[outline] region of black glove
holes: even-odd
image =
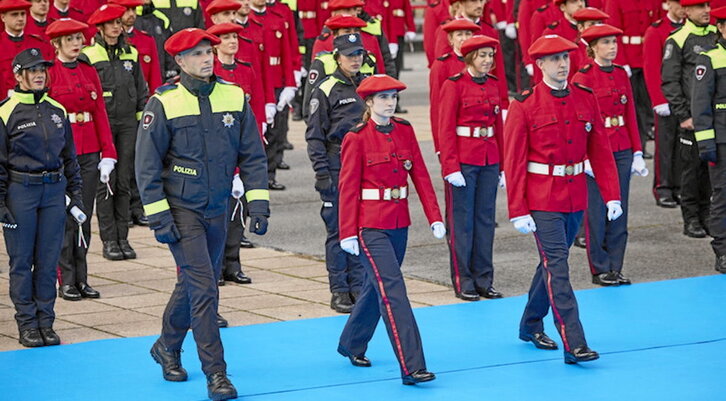
[[[319,175],[321,176],[316,175],[315,190],[321,193],[326,193],[330,191],[333,187],[333,183],[332,179],[330,175]]]
[[[13,229],[17,228],[17,224],[13,216],[9,210],[5,205],[0,205],[0,222],[4,228]]]
[[[715,139],[707,139],[709,140],[698,141],[699,157],[700,155],[701,160],[708,162],[717,163],[717,155]]]
[[[268,222],[267,216],[255,215],[250,214],[250,224],[249,228],[250,232],[259,235],[263,235],[267,232]]]
[[[266,233],[268,225],[268,218],[270,214],[269,209],[269,202],[265,200],[256,200],[248,203],[247,208],[250,219],[249,232],[259,235],[263,235]]]
[[[180,234],[174,223],[173,217],[169,209],[165,211],[148,216],[150,229],[154,230],[155,239],[159,242],[169,244],[178,242],[181,238]]]

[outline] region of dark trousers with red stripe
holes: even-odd
[[[529,292],[528,300],[520,324],[520,334],[532,334],[544,331],[543,321],[551,306],[555,325],[563,341],[565,351],[570,351],[581,346],[587,345],[580,320],[577,302],[569,280],[569,267],[568,263],[569,251],[582,220],[583,212],[564,213],[556,212],[531,211],[531,215],[535,222],[537,229],[534,235],[540,256],[540,262],[536,270]]]
[[[364,228],[359,232],[360,250],[360,259],[365,271],[366,279],[361,293],[340,337],[339,346],[351,355],[365,355],[368,344],[374,333],[380,317],[382,317],[395,354],[400,365],[402,376],[426,367],[420,335],[407,294],[403,276],[400,267],[403,261],[407,243],[408,229],[404,228],[390,230],[370,229]]]
[[[447,217],[450,257],[450,263],[452,283],[456,292],[474,293],[478,289],[486,290],[492,286],[494,273],[493,264],[493,249],[496,197],[499,172],[499,164],[480,166],[461,164],[461,171],[466,183],[465,187],[455,187],[447,183],[445,188],[452,193],[446,199],[452,203],[447,204]]]
[[[613,153],[618,173],[620,188],[620,196],[623,213],[619,218],[613,221],[607,221],[607,208],[595,180],[591,177],[587,176],[588,200],[588,207],[585,218],[585,224],[587,236],[587,252],[591,273],[594,275],[611,271],[618,272],[622,271],[628,235],[627,227],[628,217],[628,204],[632,162],[633,158],[632,149],[629,149]]]

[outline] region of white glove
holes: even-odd
[[[395,59],[399,50],[399,47],[397,43],[390,43],[388,44],[390,55],[391,53],[391,57]]]
[[[529,76],[533,76],[534,74],[534,68],[532,64],[528,64],[524,66]]]
[[[665,117],[671,115],[671,111],[668,103],[665,103],[654,106],[653,109],[654,111],[657,115]]]
[[[98,168],[100,172],[100,181],[105,184],[108,183],[111,174],[115,167],[117,160],[110,158],[103,158],[98,164]]]
[[[499,175],[499,179],[498,184],[501,189],[505,189],[506,187],[506,179],[505,172],[503,171],[501,171]]]
[[[446,229],[443,223],[438,221],[432,224],[431,227],[433,234],[433,236],[437,239],[443,239],[446,234]]]
[[[591,164],[590,164],[589,160],[585,160],[584,163],[584,173],[593,178],[595,178],[594,175]]]
[[[342,250],[350,254],[355,255],[359,255],[359,246],[357,236],[346,238],[340,241],[340,245]]]
[[[232,188],[231,195],[236,199],[240,199],[242,195],[243,195],[245,191],[244,189],[244,185],[241,179],[240,178],[239,174],[235,174],[232,183]]]
[[[464,178],[461,172],[457,171],[446,176],[445,179],[447,181],[452,185],[456,187],[462,187],[466,186],[466,183]]]
[[[623,67],[625,70],[627,74],[627,75],[629,79],[632,75],[632,70],[630,66],[628,65],[624,65]]]
[[[266,123],[271,127],[274,123],[274,118],[276,114],[277,110],[276,105],[273,103],[268,103],[266,104],[265,105],[265,111]]]
[[[300,69],[301,75],[302,77],[306,77],[308,76],[308,72],[306,68],[305,67],[301,67],[301,71]]]
[[[607,217],[609,221],[611,221],[615,220],[620,217],[623,213],[623,212],[620,201],[610,201],[606,203],[607,209]]]
[[[406,42],[411,42],[415,40],[416,36],[416,32],[413,31],[409,31],[404,34],[404,38]]]
[[[531,233],[536,231],[536,225],[531,215],[524,215],[510,220],[514,226],[520,233],[525,234]]]
[[[502,122],[505,123],[507,118],[508,110],[506,109],[502,109],[501,112],[502,118]]]
[[[513,40],[517,38],[517,30],[514,23],[508,23],[505,29],[505,36],[510,39]]]
[[[498,30],[503,30],[506,28],[507,24],[507,22],[505,21],[500,21],[495,24],[495,28]]]
[[[295,95],[297,88],[295,87],[284,87],[281,93],[279,100],[277,104],[277,111],[282,111],[286,106],[290,105]]]
[[[631,174],[638,175],[644,177],[648,175],[649,171],[643,158],[643,151],[638,151],[633,154],[633,161],[631,167]]]
[[[295,83],[297,88],[301,87],[302,77],[302,71],[295,70],[293,72]]]

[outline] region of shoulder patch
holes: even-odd
[[[579,83],[573,83],[575,87],[576,87],[585,91],[590,92],[588,93],[593,93],[593,89],[584,85],[583,85]]]
[[[394,116],[391,118],[394,122],[410,126],[411,124],[410,122],[404,119],[399,117]]]
[[[235,59],[237,63],[248,67],[250,67],[253,65],[250,63],[242,60],[236,59]]]
[[[463,73],[459,73],[457,74],[447,78],[449,80],[454,81],[458,81],[463,75]]]
[[[528,97],[532,95],[533,91],[533,89],[525,89],[525,90],[518,94],[514,96],[516,100],[517,100],[520,102],[524,102]]]
[[[437,58],[437,60],[443,61],[451,57],[451,53],[445,53],[445,54]]]
[[[177,82],[171,83],[168,82],[163,85],[159,87],[155,90],[155,93],[160,95],[170,90],[178,88],[177,87]]]
[[[578,70],[580,71],[579,72],[585,73],[589,72],[592,68],[592,64],[590,63],[587,64]]]
[[[350,132],[358,133],[359,132],[365,127],[366,123],[361,122],[357,124],[357,125],[350,129]]]
[[[544,12],[549,6],[548,2],[547,4],[545,4],[541,6],[536,10],[539,12]]]
[[[253,40],[244,36],[238,36],[238,38],[244,41],[249,43],[253,43]]]
[[[40,41],[44,41],[44,40],[40,35],[34,34],[27,34],[28,36],[38,40]]]

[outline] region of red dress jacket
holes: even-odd
[[[523,91],[511,105],[504,130],[504,169],[507,180],[507,190],[510,219],[530,214],[531,210],[566,213],[581,211],[587,207],[587,191],[585,174],[559,176],[528,173],[528,162],[536,162],[549,165],[573,165],[589,158],[599,188],[605,202],[620,199],[618,175],[607,135],[599,118],[597,102],[591,90],[578,84],[568,85],[564,96],[560,97],[542,81],[532,89]]]
[[[55,56],[54,50],[48,42],[43,40],[40,36],[26,33],[18,37],[11,37],[4,29],[0,33],[0,98],[5,99],[8,95],[8,91],[15,88],[16,82],[12,70],[12,61],[17,54],[24,50],[32,48],[37,48],[41,50],[41,53],[46,60],[52,60]]]
[[[449,10],[449,0],[427,0],[427,6],[424,12],[423,37],[423,45],[427,59],[429,69],[432,65],[437,57],[435,54],[435,43],[436,33],[442,23],[448,19],[451,18]]]
[[[434,63],[431,68],[429,76],[430,100],[430,122],[434,145],[434,150],[439,153],[438,134],[438,130],[440,107],[437,106],[440,104],[440,93],[443,83],[450,77],[462,71],[465,66],[464,58],[456,55],[452,52],[439,57]]]
[[[373,120],[360,124],[344,136],[341,153],[341,169],[339,181],[339,230],[341,239],[357,236],[360,228],[394,229],[407,227],[411,224],[407,199],[377,200],[362,200],[362,189],[379,189],[382,196],[385,189],[393,189],[407,187],[407,193],[412,193],[408,184],[409,175],[413,182],[427,218],[430,224],[442,220],[441,214],[433,187],[412,126],[406,120],[392,117],[393,130],[389,133],[380,132]]]
[[[136,47],[139,53],[139,59],[141,70],[148,85],[149,93],[154,93],[157,88],[162,85],[162,74],[155,40],[152,36],[145,32],[134,28],[126,34],[129,43]]]
[[[604,11],[610,16],[607,23],[623,30],[624,34],[619,37],[620,41],[618,55],[615,62],[621,65],[628,65],[632,68],[642,68],[644,55],[643,50],[643,38],[648,27],[664,15],[663,5],[663,0],[607,0]]]
[[[646,31],[644,36],[643,53],[643,71],[647,89],[653,106],[666,104],[667,100],[663,94],[661,87],[662,82],[661,71],[665,43],[671,32],[682,26],[682,23],[676,23],[665,17],[651,25]]]

